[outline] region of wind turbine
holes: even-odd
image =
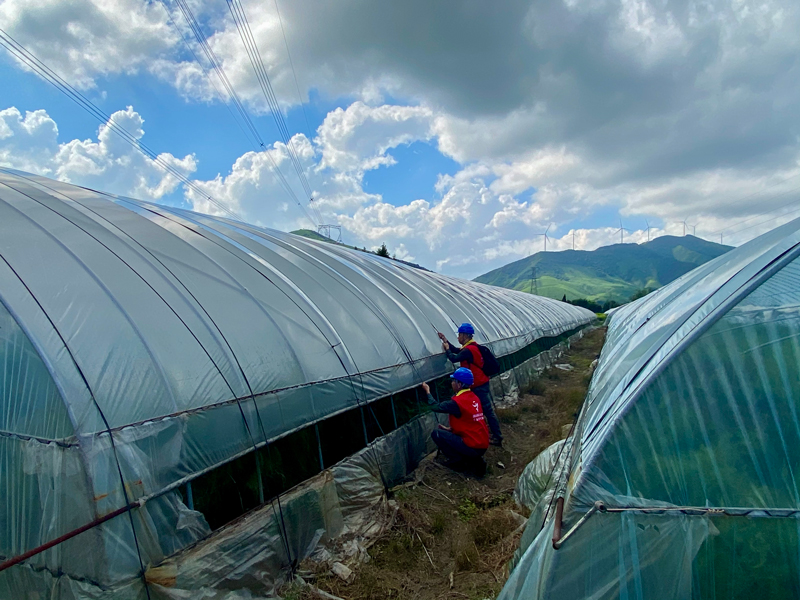
[[[649,223],[646,218],[645,220],[646,222],[647,236],[647,240],[649,243],[650,239],[650,228]]]
[[[544,233],[538,234],[534,234],[537,236],[543,236],[544,240],[544,252],[548,251],[547,250],[547,242],[548,238],[547,233],[548,232],[551,225],[550,226],[549,224]]]
[[[620,244],[624,243],[624,232],[626,231],[630,232],[630,230],[623,227],[622,221],[620,219],[620,228],[612,234],[620,233],[621,239]]]

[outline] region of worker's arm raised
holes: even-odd
[[[461,412],[460,408],[456,402],[452,400],[448,400],[438,404],[430,393],[430,388],[427,383],[423,383],[421,388],[426,392],[428,404],[429,404],[433,412],[448,414],[452,415],[458,418],[461,416]]]

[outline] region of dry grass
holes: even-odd
[[[322,590],[346,600],[401,599],[439,600],[448,598],[481,600],[496,597],[507,576],[505,569],[519,542],[519,520],[511,512],[521,513],[511,497],[518,477],[525,465],[550,444],[561,438],[561,427],[573,421],[585,396],[589,366],[602,347],[604,330],[595,330],[575,344],[567,355],[559,360],[574,365],[574,371],[549,369],[515,407],[498,410],[505,438],[503,450],[491,446],[486,457],[490,467],[485,478],[480,481],[447,469],[432,459],[424,460],[414,477],[421,483],[400,490],[394,495],[399,507],[395,524],[387,534],[369,550],[372,560],[358,567],[355,581],[349,585],[329,573],[316,577],[312,583]],[[289,586],[280,591],[282,596],[294,600],[308,600],[318,597],[308,588]]]

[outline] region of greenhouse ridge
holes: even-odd
[[[359,252],[233,221],[106,194],[2,168],[0,175],[0,316],[4,365],[0,451],[6,464],[0,484],[13,501],[0,505],[0,555],[10,559],[139,501],[144,504],[1,573],[0,592],[57,587],[80,597],[82,586],[111,591],[118,597],[142,597],[152,592],[143,572],[238,516],[415,419],[422,411],[414,389],[420,382],[441,379],[451,371],[434,333],[468,320],[508,369],[548,349],[595,319],[592,313],[560,302],[446,277]],[[234,508],[219,499],[221,491],[241,499]],[[224,487],[230,479],[239,481],[235,490]],[[296,556],[286,539],[288,559]]]

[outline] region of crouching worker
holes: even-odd
[[[430,392],[427,382],[422,384],[433,411],[448,414],[450,427],[441,426],[432,432],[431,437],[439,449],[449,460],[448,466],[458,469],[471,470],[480,478],[485,474],[486,464],[483,457],[489,444],[489,434],[478,397],[469,389],[473,382],[472,372],[466,368],[459,368],[451,376],[451,385],[455,394],[452,399],[437,404]]]

